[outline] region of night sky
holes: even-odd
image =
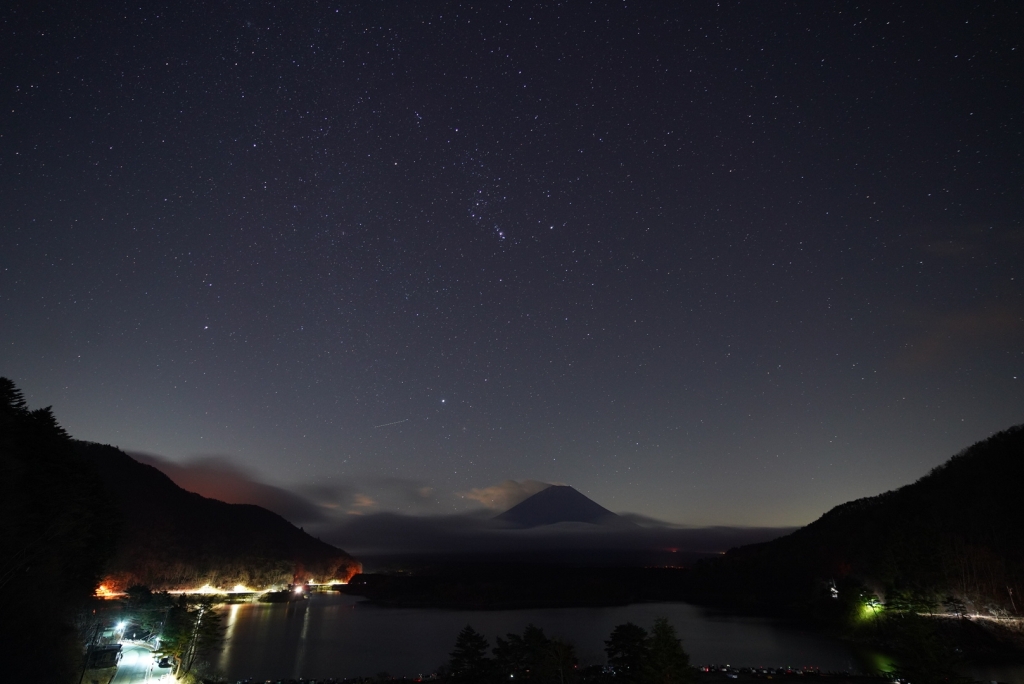
[[[334,512],[441,514],[503,504],[512,490],[535,491],[536,481],[570,484],[608,508],[690,525],[800,525],[836,504],[908,483],[975,441],[1024,420],[1024,7],[1019,3],[608,3],[375,2],[67,4],[15,3],[0,12],[0,370],[79,438],[113,444],[184,471],[259,481]]]

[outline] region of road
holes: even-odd
[[[124,644],[122,648],[122,656],[111,684],[140,684],[172,681],[169,668],[158,668],[149,648],[133,644]]]

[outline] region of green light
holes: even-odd
[[[863,597],[865,601],[861,604],[860,615],[860,619],[868,619],[877,617],[884,607],[880,600],[875,596],[873,595],[868,597]]]

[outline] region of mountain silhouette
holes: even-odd
[[[573,522],[610,526],[632,526],[632,523],[599,505],[570,486],[553,485],[528,498],[496,517],[495,520],[526,528]]]
[[[773,541],[736,548],[699,568],[709,591],[757,606],[804,600],[830,584],[843,599],[881,589],[888,599],[911,594],[921,598],[924,613],[934,609],[927,601],[952,596],[962,598],[972,610],[1000,609],[1016,615],[1022,608],[1018,597],[1024,595],[1024,507],[1020,503],[1020,487],[1024,479],[1024,425],[1015,426],[974,444],[910,485],[872,497],[859,499],[834,507],[815,522]]]
[[[279,515],[256,505],[226,503],[184,490],[156,468],[139,462],[115,447],[78,441],[75,449],[84,460],[94,464],[111,500],[116,502],[120,515],[117,549],[109,565],[106,583],[122,589],[137,583],[156,589],[187,589],[207,584],[227,588],[239,584],[256,588],[312,579],[347,579],[359,570],[359,564],[347,553],[302,531]]]

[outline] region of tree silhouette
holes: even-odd
[[[645,680],[653,684],[682,684],[694,681],[695,673],[690,667],[689,656],[682,646],[675,629],[666,618],[657,618],[648,641],[649,655],[645,669]]]
[[[531,624],[526,627],[522,635],[508,634],[507,639],[497,638],[494,652],[497,674],[502,681],[513,680],[527,680],[544,684],[565,684],[575,681],[577,661],[573,644],[556,638],[550,640],[541,629]]]
[[[486,655],[490,647],[486,638],[468,625],[458,635],[454,649],[450,654],[449,669],[451,679],[461,681],[482,682],[488,678],[493,668],[493,661]]]
[[[0,621],[0,638],[10,652],[19,654],[4,676],[11,680],[63,681],[80,675],[82,646],[87,636],[78,632],[76,624],[88,630],[92,622],[75,618],[75,614],[89,601],[98,583],[103,567],[113,552],[117,521],[116,511],[94,467],[77,456],[74,444],[48,408],[29,410],[21,392],[10,379],[0,377],[0,615],[17,617]],[[44,586],[44,592],[29,589]]]
[[[962,599],[954,595],[950,595],[945,598],[944,603],[947,609],[952,612],[961,620],[965,619],[968,611],[966,604]]]
[[[644,664],[647,660],[650,652],[649,636],[646,630],[631,622],[615,626],[609,638],[605,643],[605,651],[609,664],[614,669],[616,678],[626,682],[642,682]]]
[[[221,616],[213,610],[214,601],[209,597],[199,597],[182,594],[168,612],[161,639],[161,647],[160,654],[173,658],[175,662],[175,675],[180,678],[191,671],[195,665],[199,655],[213,648],[223,639],[223,630]]]
[[[0,377],[0,409],[4,416],[12,416],[23,415],[27,413],[27,406],[22,393],[11,380],[5,377]]]

